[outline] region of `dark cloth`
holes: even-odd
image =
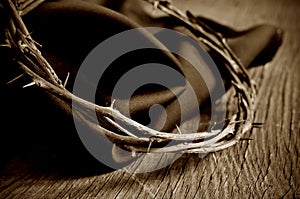
[[[138,0],[122,1],[88,0],[58,0],[54,1],[46,1],[23,17],[26,24],[34,39],[42,45],[41,51],[53,67],[61,79],[67,76],[68,71],[72,74],[67,88],[71,90],[79,67],[85,58],[92,49],[104,40],[123,31],[146,26],[162,27],[176,30],[191,36],[196,37],[181,22],[158,11],[157,14],[150,13],[151,5],[146,2]],[[209,92],[214,89],[214,82],[205,82],[202,75],[206,75],[213,80],[213,74],[198,74],[192,66],[185,60],[171,53],[161,50],[145,49],[126,54],[113,62],[99,82],[90,82],[82,77],[82,82],[88,90],[91,86],[97,86],[96,100],[98,104],[107,106],[112,102],[111,95],[115,85],[119,78],[135,66],[148,63],[161,63],[169,66],[183,74],[187,81],[191,84],[196,95],[200,106],[205,105],[209,98]],[[148,111],[154,104],[160,104],[164,106],[166,114],[159,112],[152,118],[151,127],[164,131],[172,131],[180,121],[181,117],[188,117],[197,108],[189,104],[190,93],[185,91],[186,82],[178,81],[173,85],[177,93],[173,93],[167,88],[157,85],[144,85],[135,92],[130,100],[130,114],[132,118],[146,125],[150,122]],[[267,24],[258,25],[243,31],[238,31],[198,15],[199,20],[215,31],[222,33],[227,40],[229,45],[245,67],[263,64],[271,60],[281,41],[281,34],[278,28]],[[144,38],[161,46],[158,39],[160,33],[156,34],[144,33]],[[192,44],[187,43],[183,48],[178,40],[178,48],[187,53],[194,53]],[[115,106],[122,112],[126,113],[123,100],[121,95],[116,100]],[[219,58],[212,54],[213,59],[222,72],[225,65],[217,59]],[[185,103],[180,107],[176,98],[181,98]],[[228,77],[225,72],[221,74],[225,83]],[[196,52],[195,56],[201,55]],[[205,49],[210,53],[209,49]]]

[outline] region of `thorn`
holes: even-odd
[[[6,84],[10,84],[14,82],[24,76],[24,74],[20,74],[20,75],[7,82]]]
[[[68,72],[67,76],[64,82],[63,87],[65,88],[67,84],[70,74],[70,72]]]
[[[218,122],[214,122],[212,128],[211,127],[212,130],[216,127],[217,123]]]
[[[178,125],[175,125],[180,135],[181,133],[182,135],[182,132],[180,128],[179,129]]]
[[[26,39],[29,39],[31,36],[33,32],[28,33],[30,34],[24,35]]]
[[[41,48],[43,47],[42,44],[41,44],[34,40],[31,40],[35,43],[34,44]]]
[[[30,39],[30,41],[34,43],[36,45],[40,47],[42,47],[42,45],[33,39],[32,40],[31,36],[33,33],[34,32],[30,32],[29,34],[25,36],[26,39]]]
[[[213,131],[217,124],[217,122],[214,122],[210,129],[209,130],[211,133]]]
[[[112,109],[114,109],[114,105],[116,100],[114,99],[111,104],[110,107]]]
[[[11,45],[10,45],[6,43],[7,44],[0,44],[0,47],[6,47],[11,48]]]
[[[214,161],[214,162],[217,166],[217,159],[215,155],[216,154],[212,154]]]
[[[151,152],[150,151],[151,146],[153,142],[153,141],[154,140],[150,139],[149,145],[147,149],[147,153]]]
[[[32,82],[28,84],[23,86],[23,88],[29,87],[37,84],[34,82]]]

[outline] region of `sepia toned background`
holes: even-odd
[[[249,69],[251,76],[256,82],[258,89],[257,109],[255,113],[255,122],[264,123],[263,128],[256,128],[245,135],[250,140],[245,140],[230,148],[201,158],[196,155],[185,155],[166,168],[148,173],[136,174],[129,173],[124,170],[114,171],[92,159],[84,149],[77,137],[70,132],[65,132],[63,124],[70,122],[60,117],[52,106],[43,104],[43,112],[37,113],[35,118],[25,118],[24,114],[14,114],[22,105],[22,112],[30,111],[30,104],[37,104],[37,101],[20,102],[17,97],[30,95],[30,89],[14,96],[14,100],[19,103],[15,107],[11,107],[2,123],[3,129],[1,133],[0,188],[0,198],[171,198],[300,198],[300,162],[299,158],[300,148],[300,46],[299,38],[300,30],[300,0],[189,0],[181,1],[177,0],[173,2],[180,8],[207,17],[234,28],[242,30],[257,24],[266,23],[274,25],[280,28],[284,31],[283,43],[273,60],[265,65]],[[53,121],[45,121],[37,115],[56,115]],[[7,110],[4,103],[1,108]],[[32,125],[30,121],[38,125]],[[47,130],[43,131],[40,126]]]

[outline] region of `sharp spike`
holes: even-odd
[[[110,108],[114,109],[114,105],[116,100],[114,99],[111,104],[110,107]]]
[[[150,139],[149,145],[147,149],[148,154],[149,153],[152,145],[153,141],[154,140]]]
[[[21,74],[19,75],[6,83],[6,84],[10,84],[16,81],[24,76],[24,74]]]
[[[69,71],[67,75],[67,76],[64,82],[63,87],[65,88],[69,79],[70,73]]]
[[[34,82],[32,82],[28,84],[23,86],[23,88],[29,87],[37,84]]]
[[[175,125],[180,135],[181,133],[182,135],[182,132],[180,128],[179,129],[178,125]]]

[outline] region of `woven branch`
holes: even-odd
[[[238,101],[237,110],[223,129],[202,132],[182,134],[176,134],[157,131],[147,127],[127,117],[122,114],[112,106],[108,107],[100,106],[87,101],[76,96],[66,89],[64,85],[50,65],[38,49],[37,44],[31,36],[22,20],[22,13],[11,0],[0,4],[0,13],[2,17],[1,22],[4,26],[5,42],[2,46],[11,49],[15,55],[15,61],[24,72],[26,76],[29,76],[32,80],[31,85],[36,85],[51,97],[51,99],[69,115],[82,122],[100,136],[106,136],[110,141],[124,149],[137,153],[148,153],[146,152],[159,153],[177,152],[184,153],[207,153],[222,150],[234,145],[240,140],[245,133],[251,129],[253,120],[254,105],[256,97],[255,88],[245,69],[228,46],[225,39],[218,33],[214,32],[204,25],[200,25],[195,17],[190,13],[183,13],[172,5],[169,1],[145,0],[150,3],[156,8],[182,21],[196,33],[202,43],[219,55],[224,62],[231,76],[231,82],[235,90]],[[128,126],[140,132],[142,136],[137,136],[122,127],[124,125]],[[172,145],[163,147],[164,143],[168,143],[174,141]],[[96,112],[97,119],[90,116]]]

